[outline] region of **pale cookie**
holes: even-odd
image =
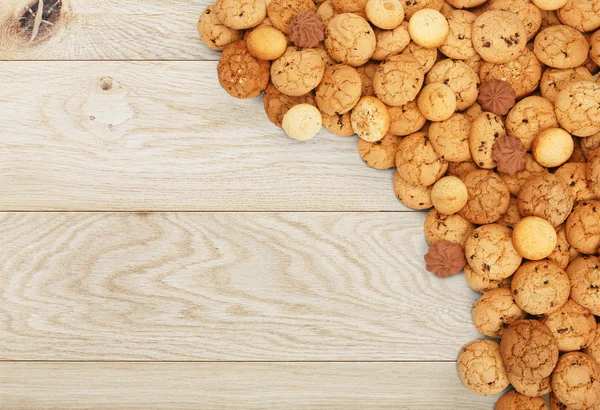
[[[468,196],[467,190],[463,182],[459,178],[452,176],[448,176],[442,178],[434,184],[431,195],[433,205],[437,211],[447,215],[457,214],[466,204]]]
[[[530,179],[536,176],[544,174],[548,172],[546,168],[542,167],[539,163],[537,163],[531,154],[527,153],[525,157],[526,158],[525,169],[516,173],[514,176],[507,173],[499,172],[499,174],[507,185],[512,195],[518,196],[523,185]]]
[[[564,89],[574,82],[581,81],[593,81],[593,77],[587,69],[583,67],[578,67],[571,69],[564,69],[546,68],[542,75],[540,83],[540,89],[542,96],[550,101],[550,102],[555,103],[557,95]]]
[[[325,25],[326,27],[329,22],[337,13],[334,8],[331,0],[327,0],[319,5],[319,6],[316,13],[320,16],[324,25]]]
[[[513,230],[516,225],[522,218],[519,212],[518,201],[515,197],[511,196],[509,207],[506,213],[496,223],[509,228]]]
[[[583,162],[587,162],[589,158],[590,158],[594,155],[596,150],[600,147],[600,132],[589,137],[579,138],[580,144],[581,149],[584,156],[585,157]]]
[[[485,6],[485,10],[500,10],[512,12],[520,18],[525,28],[527,36],[527,41],[533,38],[540,28],[542,21],[542,14],[539,8],[534,5],[530,0],[490,0]]]
[[[424,210],[432,207],[431,196],[431,186],[428,187],[413,185],[401,178],[396,171],[394,178],[394,190],[396,195],[403,204],[408,207],[417,210]]]
[[[534,381],[540,381],[551,374],[558,360],[559,353],[558,346],[549,328],[539,321],[535,320],[520,320],[511,324],[504,332],[500,345],[500,352],[508,373],[515,376],[516,379],[522,379]]]
[[[441,83],[432,83],[424,86],[418,96],[417,103],[419,110],[428,121],[444,121],[450,118],[455,113],[457,104],[456,97],[453,90],[449,87]]]
[[[550,67],[564,69],[577,67],[583,64],[587,58],[589,46],[585,37],[578,31],[570,27],[562,25],[545,28],[537,35],[534,42],[534,51],[537,57],[541,62]]]
[[[438,58],[438,54],[437,49],[426,48],[422,47],[411,41],[407,47],[403,50],[401,54],[414,57],[421,65],[424,75],[436,64]]]
[[[566,239],[561,236],[559,237],[557,232],[557,244],[555,248],[552,252],[547,258],[558,266],[562,269],[566,269],[568,267],[570,260],[570,246],[566,240]]]
[[[444,175],[447,169],[447,162],[437,154],[430,143],[426,133],[422,132],[418,132],[405,137],[400,144],[396,157],[396,165],[399,175],[405,180],[414,185],[431,186]]]
[[[599,198],[589,189],[586,173],[586,163],[570,162],[563,165],[554,172],[556,176],[568,185],[571,195],[577,201],[589,200]]]
[[[551,381],[550,376],[533,380],[528,379],[520,376],[517,376],[511,373],[507,373],[508,378],[510,383],[517,392],[527,397],[540,397],[551,392]]]
[[[565,226],[567,239],[570,245],[578,251],[585,254],[593,254],[597,253],[600,243],[600,201],[592,200],[578,203],[573,210],[567,221]],[[598,313],[600,316],[600,309]]]
[[[377,61],[382,61],[391,56],[401,53],[410,43],[410,36],[408,32],[408,23],[404,22],[392,30],[375,29],[376,40],[377,42],[375,50],[371,58]]]
[[[464,248],[467,239],[475,227],[474,225],[458,214],[450,215],[443,214],[432,208],[425,219],[424,226],[425,237],[429,245],[434,245],[440,242],[445,241],[458,244]]]
[[[596,330],[596,321],[591,311],[569,299],[560,309],[541,319],[544,324],[550,329],[557,341],[560,352],[567,352],[580,350],[585,348],[592,343]]]
[[[556,227],[564,222],[569,215],[573,207],[574,199],[570,194],[568,185],[553,174],[545,173],[529,179],[523,186],[518,196],[521,215],[526,216],[537,216],[546,220]]]
[[[289,47],[283,56],[272,63],[271,68],[271,80],[274,85],[281,93],[291,96],[299,96],[304,95],[311,91],[318,86],[322,79],[325,71],[325,64],[319,53],[313,49],[299,49],[295,47]]]
[[[561,308],[568,299],[570,292],[570,285],[569,278],[563,269],[553,263],[546,260],[536,261],[527,262],[520,267],[514,275],[511,287],[515,301],[521,309],[532,315],[547,315]]]
[[[595,332],[594,337],[591,342],[583,351],[585,353],[591,356],[597,363],[600,362],[600,324],[597,324]]]
[[[269,82],[269,62],[257,59],[250,54],[244,40],[241,40],[230,44],[224,49],[217,67],[219,80],[221,85],[231,96],[242,99],[253,98],[258,96],[267,86]]]
[[[391,30],[399,26],[404,21],[404,11],[402,3],[398,0],[369,0],[366,5],[365,10],[367,17],[372,24],[381,29]]]
[[[443,5],[444,0],[403,0],[403,4],[405,13],[405,19],[408,20],[417,12],[423,9],[432,9],[438,11],[440,11]]]
[[[591,82],[574,82],[558,94],[555,105],[556,116],[560,124],[565,130],[574,135],[581,137],[587,137],[600,132],[600,84]]]
[[[491,279],[487,277],[474,272],[470,266],[466,265],[464,269],[464,275],[467,283],[470,288],[478,292],[483,293],[493,289],[502,288],[510,288],[512,277],[507,278],[500,280]]]
[[[487,0],[446,0],[448,4],[458,9],[471,8],[473,8],[482,5]]]
[[[484,112],[475,119],[472,125],[469,140],[470,151],[473,159],[479,167],[487,169],[492,169],[496,167],[497,163],[492,156],[493,146],[498,139],[507,135],[501,118],[492,113]]]
[[[373,87],[373,79],[376,73],[379,66],[378,62],[373,62],[369,61],[364,65],[357,68],[357,70],[361,77],[362,89],[362,96],[373,96],[375,95]]]
[[[363,65],[370,59],[374,52],[376,47],[376,37],[372,28],[366,20],[358,15],[350,13],[335,15],[330,21],[325,32],[325,46],[330,55],[337,61],[351,66],[356,67]]]
[[[462,349],[458,357],[458,371],[460,379],[465,386],[476,393],[486,395],[495,394],[500,392],[506,388],[509,384],[505,368],[500,353],[500,349],[498,343],[490,340],[477,340],[469,344]]]
[[[351,113],[351,122],[353,130],[357,133],[359,137],[369,142],[373,142],[381,140],[388,132],[390,125],[390,118],[386,106],[379,99],[372,97],[362,97]]]
[[[558,17],[562,23],[572,27],[581,32],[590,32],[600,28],[600,0],[569,0],[565,5],[556,11]]]
[[[207,5],[207,7],[201,15],[198,22],[198,32],[203,43],[208,47],[214,50],[221,51],[228,45],[236,41],[242,40],[244,33],[240,30],[235,30],[228,27],[219,21],[214,10],[214,5]]]
[[[395,159],[401,139],[401,138],[388,133],[383,139],[375,142],[368,142],[358,137],[358,151],[361,157],[365,162],[369,166],[376,169],[389,169],[395,167]]]
[[[551,102],[542,97],[536,96],[530,96],[518,102],[510,111],[506,118],[506,125],[507,131],[517,137],[523,144],[527,150],[531,150],[534,139],[542,132],[547,129],[558,127],[558,122],[555,115],[554,108]]]
[[[539,397],[527,397],[515,391],[510,391],[501,397],[494,407],[494,410],[547,410],[546,404],[543,398]]]
[[[467,176],[470,172],[481,169],[473,161],[469,160],[468,161],[458,162],[449,162],[447,174],[450,175],[459,177],[463,182]]]
[[[477,17],[476,15],[468,11],[462,10],[453,10],[445,14],[449,28],[449,33],[444,43],[438,49],[449,58],[463,60],[473,57],[476,53],[472,43],[472,26]]]
[[[569,0],[532,0],[533,4],[542,10],[556,10],[564,6],[568,1]]]
[[[431,123],[429,130],[429,135],[430,141],[435,151],[447,161],[459,162],[471,160],[471,156],[469,146],[469,139],[472,122],[466,115],[459,113],[455,113],[448,119],[444,121]]]
[[[539,164],[545,167],[557,167],[565,163],[572,155],[574,148],[574,144],[572,136],[561,128],[551,128],[542,132],[533,142],[532,151],[534,157]]]
[[[553,393],[561,403],[575,410],[585,410],[600,402],[600,366],[589,356],[580,352],[571,352],[564,355],[560,358],[552,375],[552,387]]]
[[[284,33],[283,33],[274,27],[268,26],[262,26],[255,29],[246,38],[249,52],[255,57],[262,60],[275,60],[281,57],[286,52],[288,44],[288,40]]]
[[[268,6],[268,16],[275,27],[284,33],[288,33],[288,24],[295,15],[306,12],[316,12],[317,8],[312,0],[271,0]],[[255,0],[260,1],[264,2],[264,0]],[[234,2],[238,0],[230,0]]]
[[[330,116],[326,114],[323,115],[323,124],[326,129],[332,133],[338,136],[342,136],[347,137],[355,135],[351,122],[351,113],[346,113],[342,115],[336,115]]]
[[[414,13],[410,18],[408,27],[411,39],[417,44],[426,48],[436,48],[444,44],[449,32],[449,28],[447,20],[439,11],[427,8],[424,8]]]
[[[510,193],[507,186],[498,175],[491,171],[485,170],[475,170],[466,175],[463,181],[467,188],[469,195],[469,199],[466,206],[460,212],[461,215],[471,222],[477,224],[487,224],[495,222],[501,218],[506,212],[509,206],[510,200]]]
[[[458,111],[465,110],[474,104],[477,100],[479,94],[478,87],[480,83],[479,77],[475,71],[470,68],[467,64],[461,61],[446,59],[435,64],[428,73],[426,79],[426,84],[441,83],[448,86],[454,91],[456,98],[456,107]]]
[[[392,106],[401,106],[415,100],[424,82],[424,75],[419,63],[414,57],[402,55],[398,55],[389,58],[381,63],[374,77],[373,83],[375,94],[386,104]]]
[[[355,68],[341,64],[326,68],[323,78],[316,90],[315,100],[320,110],[329,115],[340,115],[349,112],[357,104],[361,97],[362,86],[360,75]]]
[[[485,336],[499,339],[510,324],[525,317],[525,313],[518,307],[514,301],[511,290],[506,288],[497,288],[484,293],[477,301],[474,305],[472,312],[473,323],[479,332]]]
[[[214,7],[214,11],[218,19],[227,27],[237,30],[241,30],[251,28],[260,24],[267,17],[267,9],[265,0],[216,0]]]
[[[289,137],[301,141],[305,141],[310,139],[317,135],[322,126],[322,116],[318,109],[312,105],[308,104],[300,104],[293,107],[284,115],[282,123],[282,128]]]
[[[265,90],[263,97],[263,103],[266,114],[268,118],[271,122],[279,127],[282,126],[283,117],[289,109],[298,104],[307,103],[312,105],[316,105],[314,97],[312,93],[309,93],[302,96],[295,97],[291,97],[281,93],[276,88],[271,82]]]
[[[391,122],[390,131],[393,135],[404,136],[409,135],[418,131],[426,124],[426,119],[419,110],[416,101],[412,101],[402,106],[396,107],[389,106],[388,110]]]
[[[557,234],[553,226],[547,220],[533,216],[529,216],[520,220],[516,225],[512,234],[512,240],[515,248],[519,255],[528,260],[540,260],[549,257],[553,252],[557,245]]]
[[[510,12],[498,10],[494,10],[485,12],[478,17],[473,26],[473,45],[478,54],[486,61],[499,64],[514,60],[526,46],[527,40],[527,33],[523,24],[519,17],[515,14]]]
[[[475,229],[467,240],[465,247],[465,256],[470,267],[478,274],[497,280],[506,278],[513,275],[520,266],[522,259],[513,245],[512,236],[512,231],[508,228],[498,224],[488,224]]]
[[[571,299],[589,310],[595,315],[600,315],[600,280],[599,259],[595,256],[582,255],[573,261],[566,270],[571,282]]]

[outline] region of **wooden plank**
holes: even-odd
[[[458,408],[462,410],[491,409],[498,396],[485,397],[475,395],[462,386],[457,376],[455,363],[40,363],[30,362],[26,363],[2,362],[0,366],[0,401],[4,410],[99,409],[218,409],[361,409],[441,409]]]
[[[261,100],[241,101],[230,97],[217,83],[215,62],[4,62],[2,74],[11,81],[0,82],[0,118],[4,118],[0,132],[0,210],[102,210],[271,211],[388,211],[406,210],[394,195],[392,182],[393,172],[369,169],[357,153],[356,138],[338,137],[324,133],[308,142],[301,143],[288,138],[266,119]]]
[[[32,27],[37,11],[38,0],[1,0],[0,5],[0,59],[5,60],[216,60],[220,55],[201,44],[197,30],[197,21],[206,6],[215,1],[203,0],[104,0],[100,1],[84,0],[45,0],[46,10],[57,2],[61,5],[60,12],[48,13],[48,19],[52,25],[43,24],[32,42]]]
[[[461,347],[479,336],[472,324],[470,310],[477,295],[468,288],[462,275],[443,280],[425,272],[423,258],[426,248],[422,228],[424,213],[169,213],[160,214],[100,213],[1,213],[0,226],[0,360],[245,360],[249,361],[346,360],[455,360]]]

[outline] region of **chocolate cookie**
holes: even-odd
[[[521,20],[516,14],[507,11],[495,10],[485,12],[479,16],[473,25],[473,45],[478,54],[486,61],[497,64],[504,63],[515,59],[526,46],[527,40],[527,32]]]
[[[510,201],[510,193],[507,186],[498,175],[491,171],[485,170],[475,170],[466,175],[463,182],[465,183],[469,194],[469,199],[466,206],[459,213],[472,223],[479,224],[486,224],[495,222],[501,218],[507,211]]]
[[[555,227],[563,223],[569,215],[573,207],[574,200],[570,193],[568,185],[552,173],[546,173],[532,178],[524,184],[518,196],[521,215],[526,216],[537,216],[545,219],[551,223]]]
[[[520,267],[514,275],[511,287],[515,301],[520,308],[526,312],[533,315],[547,315],[561,308],[564,303],[568,300],[570,291],[569,276],[561,269],[553,263],[546,260],[536,261],[527,262]]]
[[[488,224],[480,227],[474,230],[467,240],[465,247],[465,256],[470,267],[478,274],[489,277],[493,279],[503,279],[513,275],[520,266],[522,259],[518,252],[514,249],[512,238],[512,231],[508,228],[498,224]]]
[[[475,119],[472,125],[469,140],[469,145],[472,158],[480,168],[491,169],[496,168],[497,164],[493,157],[493,148],[496,141],[501,138],[507,135],[501,118],[490,112],[484,112]]]

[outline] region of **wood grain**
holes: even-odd
[[[477,295],[468,288],[462,275],[443,280],[425,272],[422,260],[427,247],[422,233],[423,213],[170,213],[158,214],[100,213],[4,213],[0,215],[0,360],[209,360],[290,361],[455,360],[461,347],[479,336],[472,324],[470,310]]]
[[[197,30],[197,20],[207,4],[215,2],[207,0],[62,0],[61,14],[51,19],[52,25],[43,24],[35,40],[31,41],[31,31],[25,23],[34,19],[35,13],[29,12],[28,8],[35,10],[39,0],[1,0],[0,5],[0,59],[5,60],[218,60],[219,54],[210,50],[201,43]],[[59,0],[43,0],[47,4],[53,4]]]
[[[356,138],[337,137],[324,132],[310,142],[300,143],[288,138],[266,119],[261,100],[242,101],[230,97],[217,83],[215,62],[3,62],[2,67],[3,77],[11,80],[0,82],[0,118],[5,119],[0,130],[0,210],[44,210],[285,211],[388,211],[407,210],[395,196],[392,183],[393,172],[374,170],[365,165],[357,152]]]
[[[486,397],[475,395],[464,388],[458,379],[454,363],[34,363],[5,363],[0,363],[0,400],[3,410],[106,409],[272,409],[320,409],[447,409],[474,410],[491,409],[498,396]]]

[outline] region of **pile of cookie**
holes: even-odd
[[[240,99],[262,96],[268,120],[283,128],[288,137],[303,141],[314,137],[323,126],[338,136],[358,136],[358,152],[368,165],[377,169],[396,168],[393,187],[400,201],[410,208],[429,211],[425,221],[425,236],[431,248],[425,257],[427,270],[442,278],[463,272],[469,287],[483,294],[473,307],[473,324],[486,339],[474,341],[460,351],[457,368],[464,385],[478,394],[496,394],[511,386],[515,388],[497,402],[496,409],[547,409],[543,396],[549,392],[551,409],[600,409],[600,332],[595,317],[600,315],[600,79],[593,79],[600,69],[600,0],[218,0],[203,11],[198,24],[201,39],[210,48],[223,51],[218,67],[219,82],[228,93]]]

